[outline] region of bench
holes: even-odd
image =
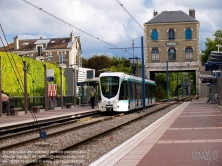
[[[66,104],[66,108],[72,108],[70,107],[74,104],[72,103],[66,103],[65,106]]]
[[[41,108],[43,108],[43,106],[32,106],[33,113],[39,113]]]
[[[22,107],[18,107],[14,108],[10,108],[10,115],[13,116],[17,116],[18,115],[18,111],[21,111],[22,109]]]

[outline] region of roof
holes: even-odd
[[[66,38],[58,38],[40,39],[19,39],[19,49],[15,51],[26,51],[33,50],[33,48],[36,48],[36,45],[41,44],[45,44],[46,46],[46,50],[55,49],[64,49],[71,48],[72,44],[77,40],[76,36],[74,39],[74,42],[71,42],[71,39],[68,37],[64,37]],[[14,51],[14,42],[13,42],[9,44],[10,50]],[[5,51],[5,48],[1,46],[0,51]],[[9,49],[7,46],[6,48],[7,52]]]
[[[215,62],[222,62],[222,52],[212,51],[211,50],[211,54],[210,54],[208,59],[208,63]]]
[[[213,70],[222,70],[221,65],[222,67],[222,52],[212,51],[211,50],[211,54],[209,56],[207,63],[205,63],[205,69],[206,71]]]
[[[185,13],[182,11],[163,11],[163,12],[153,18],[149,21],[144,24],[148,24],[165,23],[169,23],[186,22],[198,22],[198,21],[189,15]]]

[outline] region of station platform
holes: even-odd
[[[186,102],[174,109],[163,117],[156,121],[136,135],[131,138],[119,146],[115,148],[94,162],[89,165],[92,166],[163,166],[222,166],[222,109],[218,105],[206,103],[206,100],[194,100],[191,102]]]
[[[77,107],[65,108],[61,109],[61,107],[55,108],[54,110],[50,110],[46,111],[43,109],[41,109],[39,113],[35,113],[35,117],[36,117],[38,121],[50,119],[66,116],[72,116],[76,114],[85,113],[94,111],[97,112],[98,110],[98,106],[95,106],[93,110],[91,107],[92,106],[83,106],[81,107]],[[5,127],[15,125],[22,124],[26,123],[33,122],[33,117],[30,111],[29,110],[27,114],[24,113],[24,111],[19,112],[19,115],[15,116],[6,116],[0,117],[0,130],[1,128],[1,127]]]

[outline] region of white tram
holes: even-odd
[[[130,75],[128,75],[122,72],[104,72],[106,73],[101,73],[99,77],[99,85],[101,97],[99,102],[98,105],[99,107],[99,111],[104,112],[110,111],[121,112],[127,112],[127,111],[143,107],[142,101],[142,78],[137,77]],[[149,80],[145,79],[145,105],[147,106],[151,105],[155,103],[155,87],[156,85],[154,81]]]

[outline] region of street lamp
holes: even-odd
[[[70,66],[73,70],[73,94],[74,100],[73,98],[74,103],[74,107],[76,107],[76,86],[77,82],[76,75],[76,67],[78,66],[75,66],[79,64],[71,64]]]
[[[69,59],[64,59],[66,60],[57,61],[57,63],[61,64],[59,65],[60,71],[60,84],[61,88],[60,86],[61,92],[61,100],[60,98],[61,104],[61,110],[63,107],[63,80],[62,76],[63,76],[62,72],[64,72],[61,70],[67,66],[63,63]]]
[[[26,62],[23,58],[23,56],[29,55],[27,56],[32,55],[33,55],[33,52],[29,52],[24,54],[19,54],[19,56],[21,56],[23,63],[24,69],[23,67],[24,73],[24,110],[26,115],[28,111],[28,100],[27,85],[27,66]]]
[[[46,57],[40,56],[39,55],[38,59],[39,60],[42,62],[44,69],[44,86],[45,100],[45,111],[48,111],[49,106],[48,101],[48,92],[47,77],[47,67],[45,63],[44,64],[44,59],[48,59],[53,56]],[[41,51],[41,54],[40,55],[43,53]]]
[[[135,76],[137,65],[140,58],[136,57],[135,58],[133,57],[134,58],[129,58],[132,68],[132,74]],[[134,61],[135,60],[137,61]]]

